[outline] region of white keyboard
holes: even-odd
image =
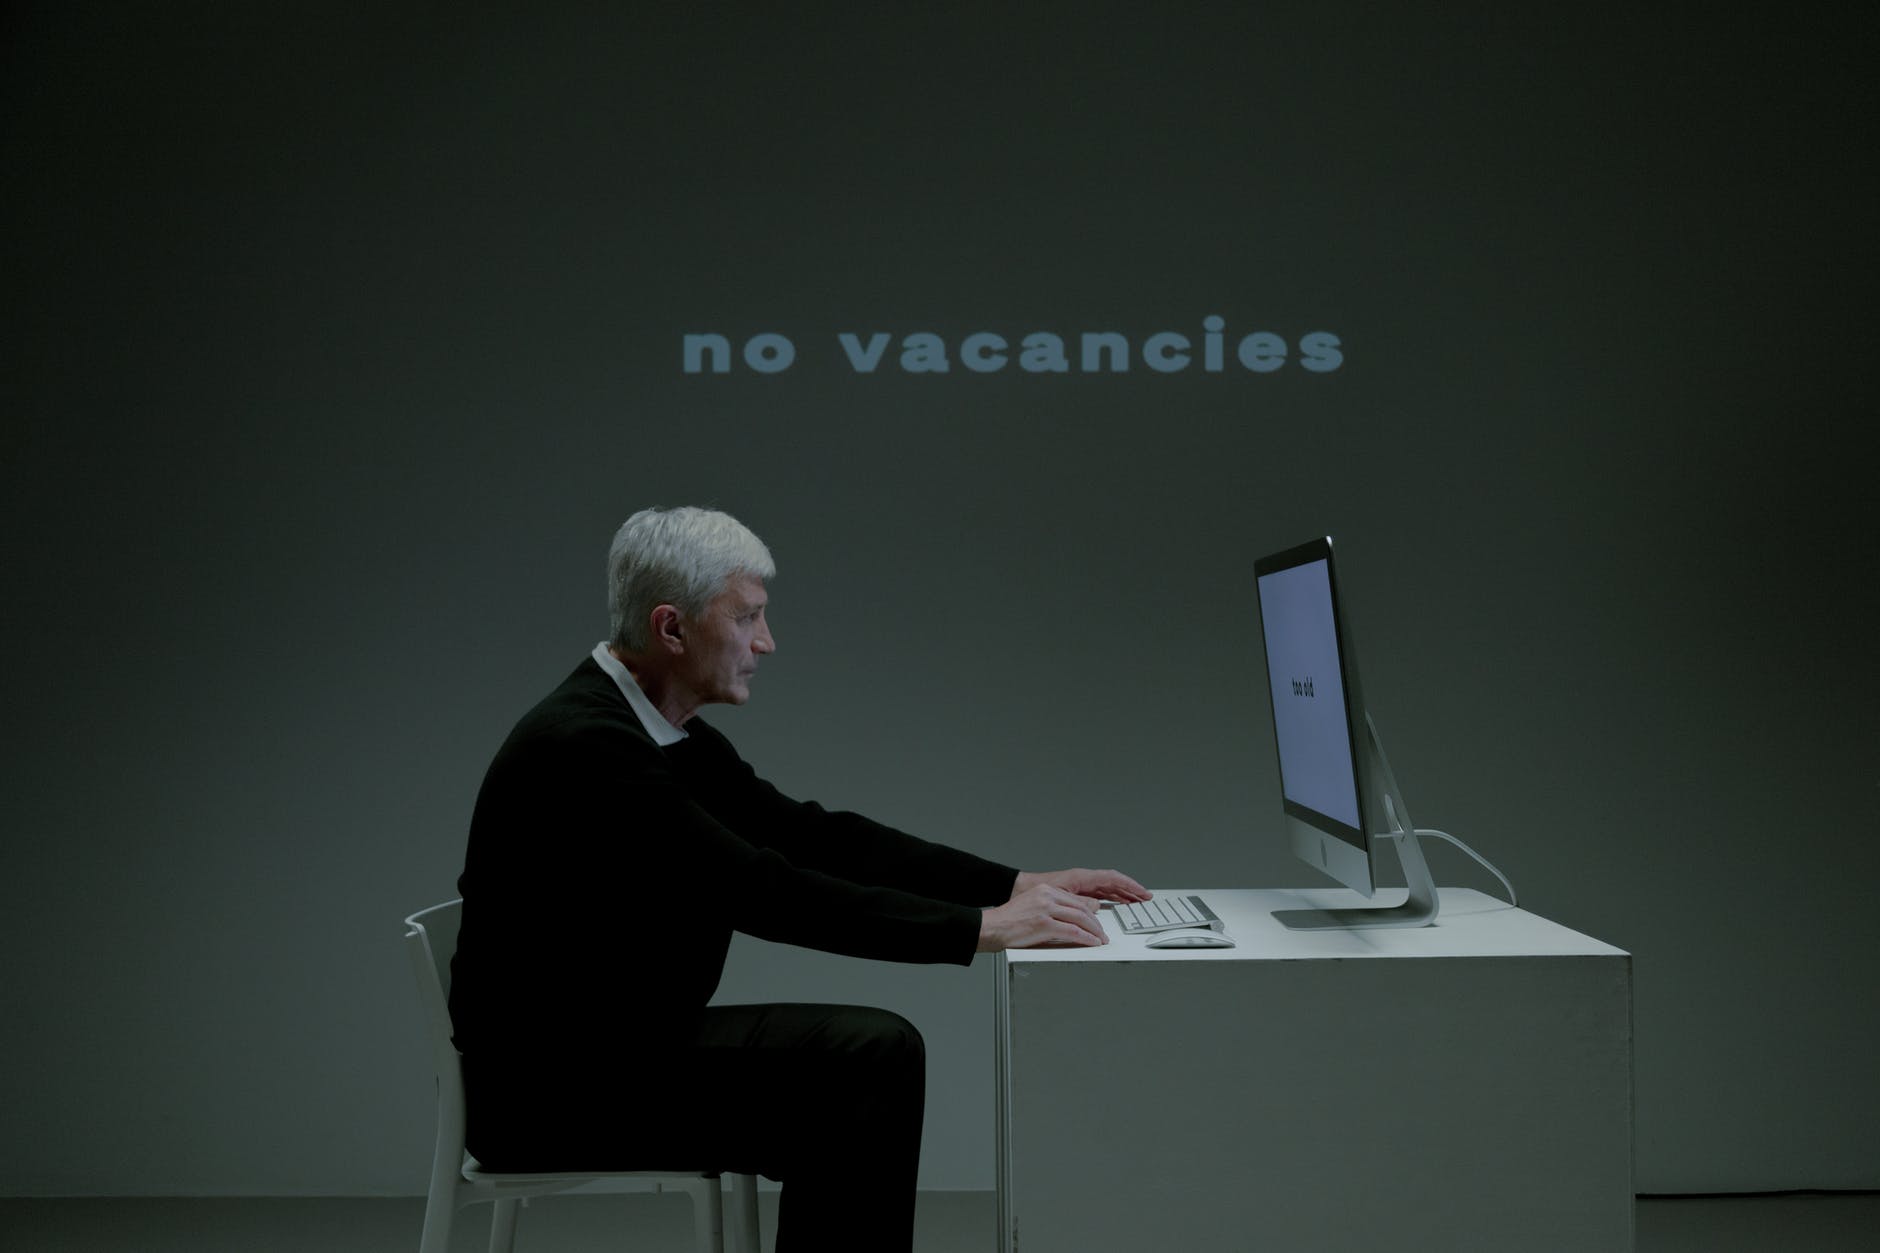
[[[1155,898],[1144,903],[1112,904],[1112,911],[1125,935],[1147,934],[1180,928],[1198,928],[1224,932],[1224,924],[1198,896]]]

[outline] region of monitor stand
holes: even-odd
[[[1433,924],[1439,909],[1438,895],[1416,836],[1416,829],[1384,754],[1374,723],[1367,712],[1365,716],[1369,746],[1379,766],[1384,786],[1384,802],[1393,830],[1371,838],[1393,840],[1409,887],[1405,903],[1395,906],[1273,911],[1273,917],[1287,928],[1298,930],[1418,927]]]

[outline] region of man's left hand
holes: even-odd
[[[1133,879],[1117,871],[1076,868],[1044,873],[1020,872],[1011,891],[1014,898],[1032,886],[1045,883],[1082,896],[1102,900],[1125,902],[1139,902],[1151,899],[1153,894]]]

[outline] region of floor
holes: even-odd
[[[0,1249],[20,1253],[415,1253],[422,1224],[423,1201],[415,1198],[0,1199]],[[1637,1211],[1637,1253],[1872,1253],[1880,1226],[1880,1193],[1640,1200]],[[515,1253],[592,1253],[638,1250],[691,1253],[690,1202],[681,1194],[557,1198],[538,1202],[523,1213]],[[919,1253],[990,1253],[993,1247],[994,1203],[989,1192],[922,1193],[918,1209],[916,1246]],[[487,1247],[487,1209],[466,1210],[453,1233],[451,1253],[471,1253]],[[774,1193],[759,1196],[766,1239],[774,1233]]]

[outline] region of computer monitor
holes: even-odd
[[[1422,926],[1436,919],[1438,899],[1408,814],[1364,704],[1349,624],[1338,586],[1330,536],[1258,559],[1255,572],[1286,829],[1295,855],[1368,898],[1376,893],[1380,843],[1396,843],[1408,886],[1405,902],[1392,906],[1274,911],[1281,924],[1297,929]]]

